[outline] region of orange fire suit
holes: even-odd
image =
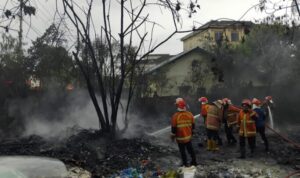
[[[209,105],[207,104],[201,104],[201,113],[200,113],[204,120],[204,125],[206,123],[207,113],[207,112]]]
[[[257,116],[256,112],[252,110],[249,110],[249,112],[245,113],[242,109],[239,114],[238,119],[237,121],[239,126],[240,126],[239,135],[243,137],[252,137],[256,135],[256,127],[254,118]]]
[[[178,111],[180,112],[176,112],[172,117],[171,123],[172,129],[173,134],[175,134],[176,141],[179,143],[186,143],[190,141],[192,136],[192,131],[194,128],[194,117],[192,113],[187,111]]]
[[[222,109],[221,109],[214,105],[209,105],[207,112],[206,124],[206,128],[210,130],[214,130],[218,131],[219,130],[222,117]]]
[[[228,125],[228,127],[230,127],[235,124],[237,124],[237,117],[238,115],[241,110],[241,109],[233,105],[229,105],[228,108],[227,113],[227,117],[226,119],[226,115],[225,117]]]

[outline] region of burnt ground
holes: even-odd
[[[92,177],[113,177],[123,174],[125,169],[134,168],[136,172],[143,174],[146,177],[156,177],[160,174],[164,174],[164,172],[172,172],[176,170],[180,164],[180,157],[176,143],[171,142],[168,137],[168,133],[157,137],[141,136],[137,138],[126,139],[122,138],[114,140],[107,139],[107,135],[97,131],[91,130],[79,130],[77,133],[67,139],[58,141],[51,140],[46,140],[38,136],[32,136],[24,138],[2,140],[0,146],[0,155],[23,155],[46,156],[60,159],[68,166],[78,166],[92,173]],[[259,136],[257,138],[257,147],[255,157],[242,160],[238,159],[239,153],[239,149],[238,145],[232,146],[227,145],[223,137],[224,144],[218,152],[210,152],[206,151],[205,147],[199,147],[198,143],[203,142],[204,134],[204,128],[198,128],[193,141],[195,151],[197,155],[198,163],[196,177],[208,177],[212,178],[225,177],[231,178],[232,177],[266,177],[279,178],[284,177],[289,173],[294,171],[300,168],[300,150],[293,147],[269,132],[268,135],[271,150],[269,155],[264,152],[263,145]],[[300,141],[300,131],[297,132],[291,132],[290,136],[296,141]]]

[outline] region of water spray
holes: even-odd
[[[267,106],[270,120],[270,126],[273,130],[274,128],[274,123],[271,109],[269,105]]]
[[[171,126],[166,127],[164,128],[151,133],[147,133],[147,135],[152,136],[157,136],[165,133],[169,131],[170,133],[171,129]],[[200,116],[200,114],[197,115],[196,116],[195,114],[194,119],[198,119]]]

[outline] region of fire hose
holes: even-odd
[[[292,176],[296,175],[300,175],[300,171],[295,171],[297,172],[294,172],[286,176],[285,178],[290,178]]]
[[[266,125],[267,128],[276,134],[276,135],[280,137],[285,141],[293,145],[294,146],[296,147],[294,148],[300,149],[300,144],[295,142],[291,140],[287,137],[281,134],[277,131],[272,128],[268,125]],[[300,175],[300,170],[294,172],[292,173],[291,173],[284,178],[289,178],[295,175]]]
[[[285,141],[291,144],[297,148],[298,149],[300,149],[300,144],[293,141],[287,137],[281,134],[277,131],[270,127],[270,126],[266,124],[266,127],[273,132],[278,136],[280,137]]]

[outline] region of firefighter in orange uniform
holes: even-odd
[[[206,123],[207,111],[209,106],[208,103],[208,99],[205,97],[200,97],[199,100],[200,103],[201,101],[201,111],[200,113],[203,118],[204,122],[204,124]]]
[[[206,124],[207,111],[209,106],[208,103],[208,99],[205,97],[201,97],[197,100],[201,103],[200,108],[200,115],[203,119],[203,124],[205,127],[206,130],[205,122]],[[197,145],[200,147],[203,147],[203,144],[201,142]],[[205,137],[204,142],[207,142],[207,138],[206,139]],[[201,122],[200,124],[202,125]],[[200,138],[201,140],[201,137]]]
[[[233,127],[236,123],[237,125],[237,116],[239,113],[241,109],[233,105],[230,99],[226,98],[225,98],[221,101],[223,101],[223,119],[224,127],[227,139],[228,144],[236,144],[237,142],[233,134]]]
[[[221,124],[222,114],[222,102],[221,100],[217,100],[212,103],[210,103],[208,108],[206,121],[207,137],[208,137],[207,144],[207,150],[210,151],[218,151],[219,149],[217,146],[218,136],[218,132]]]
[[[187,161],[186,153],[185,149],[190,155],[192,160],[190,164],[195,166],[197,165],[196,158],[193,148],[191,140],[194,127],[194,117],[192,113],[187,111],[186,109],[186,105],[185,101],[181,98],[177,98],[175,103],[178,111],[172,116],[171,123],[172,130],[170,131],[172,132],[171,137],[173,140],[176,139],[179,149],[181,155],[182,161],[183,166],[189,166],[188,162]]]
[[[244,99],[242,102],[242,109],[239,114],[237,120],[239,128],[240,127],[239,131],[240,149],[241,156],[239,157],[243,159],[246,157],[246,149],[245,147],[247,138],[248,142],[251,152],[251,157],[253,157],[253,155],[255,147],[256,129],[255,120],[257,119],[257,115],[256,112],[251,109],[251,101],[248,99]]]

